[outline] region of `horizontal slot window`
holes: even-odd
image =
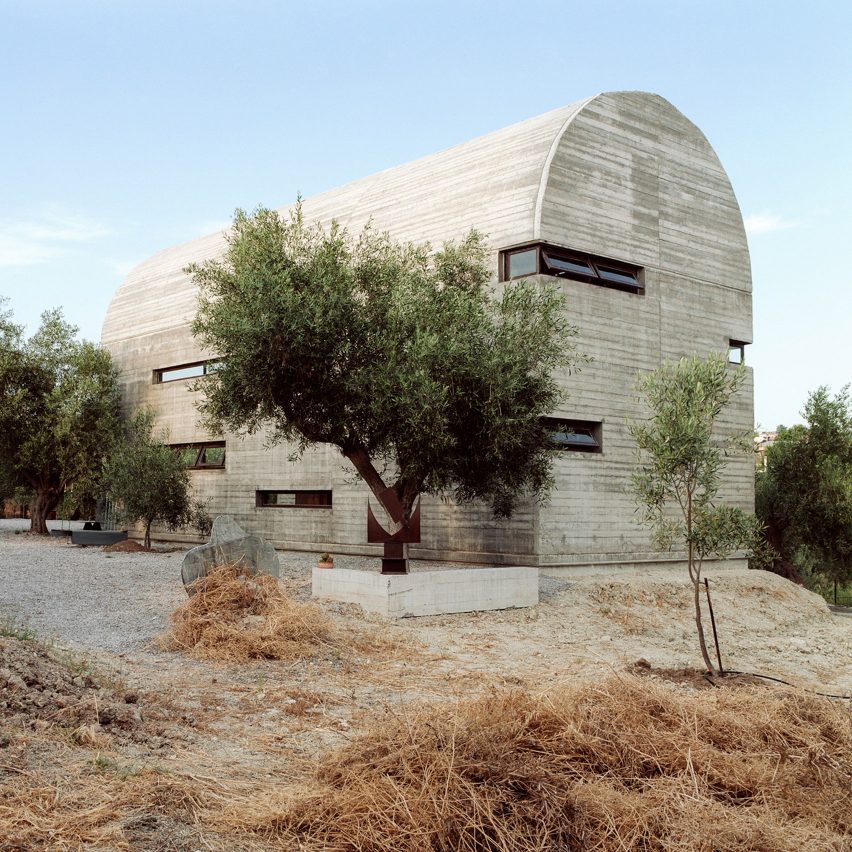
[[[602,257],[544,244],[536,244],[503,252],[500,269],[503,281],[534,274],[546,275],[570,279],[635,293],[645,292],[641,267]]]
[[[569,258],[556,257],[548,253],[544,253],[545,266],[548,271],[570,273],[592,277],[596,275],[591,265],[581,260],[577,260]]]
[[[225,467],[225,441],[179,444],[170,445],[179,455],[187,469],[221,469]]]
[[[332,490],[257,490],[256,495],[256,503],[257,507],[280,508],[332,508]]]
[[[595,453],[602,453],[602,423],[598,421],[568,420],[549,418],[544,418],[541,423],[549,433],[549,439],[552,445],[562,450]]]
[[[618,283],[626,284],[635,287],[639,285],[635,273],[626,272],[598,265],[597,270],[600,277],[605,280]]]
[[[201,377],[214,371],[220,367],[221,362],[216,359],[192,363],[154,370],[154,383],[162,383],[187,379]]]

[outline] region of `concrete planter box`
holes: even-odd
[[[421,616],[535,606],[538,602],[538,569],[533,567],[494,567],[415,572],[403,575],[390,575],[350,569],[312,569],[312,596],[359,604],[366,610],[391,617]]]
[[[105,546],[117,543],[126,540],[128,537],[127,531],[76,530],[74,530],[71,535],[72,544],[86,546]]]

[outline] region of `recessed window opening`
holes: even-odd
[[[207,360],[199,362],[158,369],[154,371],[154,383],[162,383],[192,378],[200,377],[215,371],[221,365],[221,361],[215,360]]]
[[[270,508],[332,508],[332,490],[300,490],[256,490],[256,506]]]
[[[598,421],[571,420],[551,418],[542,418],[542,424],[549,432],[550,443],[562,450],[595,453],[602,453],[602,423]]]
[[[605,280],[625,284],[632,286],[637,286],[637,280],[635,274],[613,269],[598,265],[597,270],[600,277]]]
[[[739,365],[745,364],[745,348],[748,344],[746,342],[734,340],[729,340],[729,363]]]
[[[221,469],[225,467],[225,441],[220,441],[188,444],[178,444],[170,445],[173,450],[178,453],[187,469]]]
[[[559,257],[547,252],[543,252],[544,266],[546,271],[556,275],[563,273],[569,276],[573,273],[574,274],[586,277],[596,277],[595,271],[591,264],[578,258],[563,257]]]
[[[501,280],[508,280],[534,274],[540,274],[571,279],[635,293],[645,292],[641,267],[602,257],[544,244],[535,244],[501,253]]]
[[[536,248],[510,253],[507,259],[508,278],[514,278],[535,274],[538,270],[538,252]]]

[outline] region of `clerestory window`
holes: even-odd
[[[591,421],[567,419],[543,418],[542,424],[549,432],[549,439],[552,444],[562,450],[595,453],[602,453],[602,423],[598,421]]]
[[[178,453],[187,469],[221,469],[225,467],[225,441],[220,441],[185,444],[176,444],[170,445],[173,450]]]
[[[154,375],[153,380],[155,384],[200,377],[215,371],[221,365],[221,361],[217,360],[206,360],[197,362],[164,368],[154,370]]]
[[[501,252],[501,280],[509,280],[530,275],[539,274],[581,281],[605,287],[636,293],[644,293],[643,267],[560,247],[539,243]]]
[[[332,508],[332,490],[257,490],[256,495],[256,503],[257,507],[278,508]]]

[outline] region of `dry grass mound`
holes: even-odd
[[[101,755],[84,763],[73,764],[65,754],[68,764],[63,767],[64,773],[33,769],[0,773],[0,850],[139,849],[203,849],[195,819],[205,794],[204,785],[196,781],[149,770],[134,772]],[[204,848],[229,848],[225,843]],[[38,745],[44,749],[51,744],[39,740]]]
[[[314,604],[297,602],[284,595],[276,578],[265,575],[251,575],[241,565],[224,565],[216,568],[193,584],[190,599],[172,614],[170,629],[160,642],[165,649],[186,652],[199,659],[239,662],[255,659],[287,660],[315,654],[321,646],[333,644],[334,635],[333,625],[324,612]]]
[[[765,850],[848,850],[852,828],[852,721],[847,707],[803,694],[745,687],[684,694],[628,675],[536,697],[522,691],[498,692],[459,706],[426,709],[406,718],[382,721],[344,750],[323,761],[310,785],[279,792],[273,799],[252,798],[227,809],[221,818],[228,829],[251,830],[286,849],[523,852],[534,850]]]
[[[144,546],[136,540],[130,539],[126,539],[107,546],[102,547],[103,552],[110,553],[118,552],[123,553],[142,553],[157,552],[146,550]]]

